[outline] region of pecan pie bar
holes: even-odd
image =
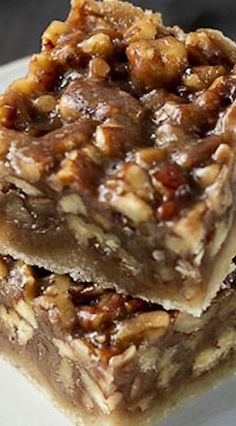
[[[177,405],[218,379],[235,367],[236,347],[236,273],[231,274],[209,309],[199,318],[177,311],[166,311],[161,307],[130,296],[116,293],[113,289],[102,290],[91,284],[84,284],[73,280],[67,275],[56,275],[36,267],[31,267],[20,261],[16,261],[9,257],[2,257],[0,263],[0,342],[1,352],[10,358],[31,376],[50,391],[53,396],[78,424],[87,426],[95,424],[105,426],[152,425],[155,420],[163,416]]]
[[[71,14],[66,22],[53,22],[44,34],[42,52],[32,58],[27,77],[12,84],[0,100],[0,184],[0,252],[60,274],[69,274],[74,278],[94,282],[105,288],[111,287],[121,292],[162,304],[167,309],[179,309],[198,316],[209,305],[227,274],[236,250],[235,197],[236,48],[235,44],[217,31],[204,29],[186,35],[178,28],[169,28],[163,25],[160,15],[114,0],[95,1],[91,0],[73,0]]]

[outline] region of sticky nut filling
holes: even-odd
[[[174,391],[184,384],[185,386],[210,373],[221,363],[234,359],[235,353],[236,320],[235,313],[236,300],[235,283],[235,271],[228,276],[221,291],[206,312],[199,319],[178,311],[166,311],[159,306],[109,290],[102,290],[93,285],[74,281],[67,276],[53,274],[41,268],[33,267],[9,257],[0,257],[0,334],[1,350],[6,352],[11,349],[34,366],[34,375],[38,371],[54,390],[69,404],[80,413],[98,413],[106,415],[113,412],[136,413],[148,412]]]
[[[77,1],[74,5],[70,16],[66,22],[53,22],[43,35],[43,52],[33,57],[27,77],[12,84],[0,101],[2,160],[12,173],[53,196],[65,191],[80,192],[83,196],[89,192],[96,202],[108,215],[117,213],[131,221],[133,227],[149,222],[158,224],[176,220],[201,202],[205,205],[213,193],[216,183],[226,179],[225,172],[230,166],[234,137],[235,66],[236,48],[229,54],[226,38],[218,39],[212,30],[201,30],[188,34],[164,26],[159,14],[146,14],[139,9],[132,19],[124,10],[115,8],[113,15],[105,3],[85,2]],[[216,212],[218,216],[226,208],[218,201]],[[118,26],[119,18],[123,24]]]
[[[7,312],[17,313],[35,330],[41,327],[41,322],[47,321],[48,332],[56,337],[61,334],[65,336],[70,335],[75,339],[80,339],[99,357],[106,353],[106,361],[115,354],[120,354],[132,345],[139,346],[144,344],[155,345],[160,341],[165,339],[167,335],[171,336],[175,333],[190,335],[198,331],[203,333],[207,332],[207,324],[213,322],[216,310],[222,311],[218,303],[223,299],[234,295],[235,272],[230,273],[224,283],[225,289],[221,291],[209,309],[198,319],[188,314],[175,311],[166,311],[159,305],[148,302],[141,299],[118,293],[111,289],[104,290],[97,287],[93,284],[75,281],[67,275],[57,275],[40,268],[27,265],[23,262],[14,260],[8,256],[1,257],[0,268],[0,298],[1,308]],[[222,308],[223,315],[228,310]]]
[[[56,197],[58,193],[72,191],[84,194],[89,192],[108,214],[116,212],[130,220],[134,227],[146,222],[163,223],[180,218],[183,211],[191,209],[210,195],[210,189],[218,179],[223,179],[224,171],[229,165],[232,154],[230,145],[234,137],[235,66],[233,61],[214,41],[214,32],[203,30],[186,35],[164,27],[158,14],[137,19],[127,28],[115,28],[108,22],[89,13],[78,3],[75,9],[84,20],[84,28],[80,29],[80,20],[69,19],[64,23],[56,22],[50,25],[43,38],[43,52],[32,59],[28,77],[12,84],[1,100],[0,109],[2,161],[12,173],[34,185],[36,190],[43,189]],[[224,208],[219,202],[218,214]],[[95,21],[95,26],[91,29],[91,21]],[[4,128],[12,129],[8,133]]]

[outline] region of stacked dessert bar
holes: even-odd
[[[0,351],[44,386],[79,425],[108,425],[112,426],[149,425],[182,402],[233,370],[236,360],[236,275],[233,262],[236,251],[236,162],[236,45],[216,30],[204,29],[186,34],[177,27],[165,27],[160,15],[116,0],[73,0],[71,13],[65,23],[54,21],[44,33],[42,52],[32,58],[27,77],[13,83],[0,99],[0,277]]]

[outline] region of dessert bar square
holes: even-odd
[[[168,312],[158,305],[148,303],[140,299],[116,293],[113,289],[102,290],[91,284],[86,284],[74,281],[66,275],[60,276],[36,267],[31,267],[21,261],[16,261],[9,257],[2,257],[0,264],[0,340],[1,354],[9,358],[27,374],[48,391],[57,402],[77,424],[89,426],[94,423],[103,426],[151,425],[177,406],[216,382],[235,368],[236,346],[236,303],[235,272],[228,276],[221,291],[206,312],[199,318],[177,311]]]
[[[44,33],[42,52],[32,58],[27,76],[11,85],[0,100],[0,249],[2,253],[60,274],[69,274],[74,278],[94,282],[105,288],[113,288],[121,292],[162,304],[167,309],[177,309],[199,316],[216,294],[229,270],[236,248],[235,205],[235,142],[236,47],[234,43],[215,30],[204,29],[187,34],[176,27],[171,28],[164,25],[159,14],[135,8],[130,4],[112,0],[97,2],[90,0],[73,0],[71,14],[64,23],[55,20]]]

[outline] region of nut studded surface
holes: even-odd
[[[206,29],[187,34],[176,28],[166,28],[159,15],[113,0],[101,2],[78,0],[72,2],[72,10],[67,22],[53,22],[44,34],[42,53],[33,57],[27,77],[12,84],[0,100],[0,145],[1,149],[0,178],[1,186],[0,209],[0,251],[58,273],[66,273],[86,281],[93,281],[104,287],[109,287],[162,304],[167,308],[176,308],[198,315],[208,306],[228,272],[231,260],[235,253],[236,230],[234,221],[235,203],[235,186],[236,48],[234,43],[216,31]]]

